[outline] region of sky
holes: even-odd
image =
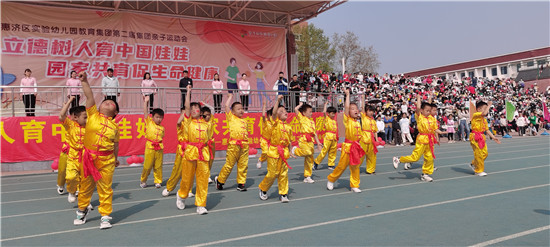
[[[356,1],[352,0],[318,15],[320,16],[307,21],[324,30],[326,36],[331,37],[333,33],[344,33],[349,30],[357,35],[364,46],[372,46],[378,54],[380,63],[378,73],[398,74],[501,55],[550,46],[550,1],[520,2],[504,1],[468,2],[437,2],[433,1],[419,2],[392,2]]]

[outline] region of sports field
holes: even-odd
[[[291,159],[289,163],[294,169],[289,171],[290,203],[284,204],[279,202],[275,184],[268,193],[271,197],[266,201],[259,200],[257,187],[266,173],[265,164],[261,171],[255,168],[257,158],[250,158],[247,183],[248,192],[236,191],[236,167],[229,178],[223,191],[217,191],[214,185],[210,185],[207,205],[208,215],[196,215],[193,197],[186,200],[186,209],[178,211],[174,192],[170,197],[161,197],[161,189],[153,188],[151,175],[146,189],[139,188],[140,168],[119,168],[114,172],[113,229],[99,230],[100,216],[96,209],[88,215],[88,222],[81,226],[73,226],[76,204],[68,204],[66,195],[58,195],[55,189],[56,174],[4,176],[1,181],[1,246],[172,246],[179,245],[270,246],[480,246],[550,246],[550,137],[533,137],[504,139],[500,146],[488,140],[489,156],[486,162],[487,177],[476,177],[468,166],[473,156],[469,143],[444,144],[435,147],[437,171],[433,173],[434,183],[420,181],[421,163],[414,163],[412,170],[394,169],[391,163],[393,155],[409,155],[413,146],[384,148],[379,151],[376,175],[365,175],[365,163],[361,168],[361,193],[352,193],[349,189],[349,171],[345,172],[331,192],[326,189],[327,176],[331,171],[326,168],[326,160],[313,175],[314,184],[303,184],[303,158]],[[213,164],[212,178],[218,173],[224,161],[220,160]],[[169,161],[164,167],[164,180],[169,177],[172,166]],[[91,204],[99,205],[95,193]]]

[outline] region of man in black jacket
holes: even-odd
[[[187,85],[191,85],[191,89],[193,87],[193,83],[192,79],[188,77],[188,71],[184,69],[183,74],[184,77],[180,80],[179,85],[181,93],[181,104],[180,108],[183,108],[185,104],[185,100],[187,91]]]
[[[291,93],[291,99],[293,99],[293,102],[291,102],[291,109],[298,105],[299,104],[299,100],[301,87],[300,83],[296,74],[294,74],[291,81],[289,86]]]

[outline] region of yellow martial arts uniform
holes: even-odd
[[[436,121],[431,121],[426,117],[420,114],[416,114],[415,117],[417,121],[417,126],[419,133],[417,137],[416,142],[415,148],[410,156],[404,156],[400,157],[400,163],[410,163],[418,161],[422,155],[424,157],[423,170],[423,174],[431,175],[433,172],[433,168],[435,156],[433,153],[433,147],[436,142],[433,127],[433,123]]]
[[[342,145],[341,150],[341,154],[339,162],[337,166],[333,171],[327,178],[330,182],[334,183],[342,174],[349,165],[350,171],[350,188],[359,188],[360,180],[360,163],[356,165],[350,165],[351,155],[355,155],[354,148],[358,148],[361,149],[360,142],[362,133],[360,124],[358,120],[354,119],[349,116],[344,114],[345,137],[345,141]],[[353,157],[358,159],[362,159],[362,157]]]
[[[167,180],[166,185],[166,190],[170,192],[174,190],[176,186],[180,181],[182,173],[182,167],[181,169],[182,164],[183,148],[182,148],[186,142],[185,135],[186,128],[184,122],[182,122],[178,128],[177,131],[177,135],[178,143],[177,147],[175,160],[173,168],[171,174],[170,178]]]
[[[165,133],[165,128],[161,125],[157,125],[149,115],[145,121],[146,125],[145,138],[146,138],[145,155],[144,161],[143,168],[140,181],[144,183],[146,182],[152,168],[154,169],[154,184],[162,184],[162,174],[163,152],[163,145],[162,141]]]
[[[263,162],[267,160],[267,154],[269,147],[270,143],[269,143],[272,131],[272,125],[273,125],[271,120],[264,116],[262,119],[261,124],[262,124],[261,128],[261,132],[260,145],[262,153],[259,159],[260,162]]]
[[[287,159],[289,158],[290,154],[288,147],[292,136],[292,131],[291,126],[278,119],[273,122],[271,138],[270,140],[271,144],[267,153],[268,156],[267,161],[267,174],[259,185],[259,190],[266,192],[268,191],[276,179],[278,180],[278,190],[280,195],[284,195],[288,194],[288,166]]]
[[[226,118],[229,129],[230,138],[226,153],[226,162],[222,168],[218,176],[218,182],[224,185],[236,162],[237,164],[237,183],[244,185],[246,182],[248,165],[249,150],[248,127],[247,122],[244,118],[240,118],[236,116],[231,112],[226,113]]]
[[[295,155],[300,157],[304,157],[304,177],[310,177],[312,174],[314,147],[316,129],[314,120],[310,118],[306,117],[300,112],[295,113],[300,126],[300,133],[298,133],[299,138],[298,141],[298,146],[295,150]]]
[[[338,142],[337,133],[337,125],[336,121],[328,116],[323,116],[321,122],[325,131],[323,143],[323,148],[321,152],[314,161],[316,164],[320,164],[328,153],[328,167],[334,167],[337,153],[337,146]]]
[[[208,179],[210,176],[209,162],[211,159],[211,144],[213,140],[212,122],[206,122],[203,118],[194,119],[185,117],[187,141],[184,154],[182,158],[182,174],[180,186],[178,193],[179,197],[184,199],[188,197],[188,193],[192,188],[195,176],[196,176],[197,181],[195,205],[199,207],[205,207],[206,203],[208,188]]]
[[[486,138],[485,133],[488,129],[488,124],[485,118],[483,117],[482,112],[475,112],[471,121],[472,132],[470,134],[470,143],[474,153],[474,158],[471,163],[475,169],[475,173],[479,173],[484,172],[484,161],[488,156],[488,152],[486,142]]]
[[[68,118],[65,118],[63,125],[67,132],[66,142],[69,148],[67,156],[66,179],[67,187],[67,191],[73,195],[78,189],[80,182],[82,174],[82,157],[84,145],[85,127],[80,126],[78,123]]]
[[[57,181],[57,185],[61,187],[65,186],[66,180],[66,173],[67,161],[68,157],[67,156],[70,148],[67,142],[63,142],[62,144],[62,148],[58,159],[58,166],[57,170],[58,172]],[[69,138],[67,137],[68,133],[66,133],[65,138],[65,139]]]
[[[113,194],[112,185],[112,179],[116,162],[114,153],[115,143],[119,142],[119,130],[118,125],[115,120],[98,112],[96,105],[86,109],[88,116],[84,138],[83,177],[80,184],[80,190],[78,198],[78,207],[80,211],[84,211],[89,204],[94,190],[97,184],[97,190],[100,204],[98,208],[101,215],[106,216],[110,215],[112,211],[112,198]],[[95,167],[101,176],[96,182],[91,174],[85,177],[86,173],[87,162],[91,162],[93,167]]]
[[[376,162],[377,158],[376,155],[378,151],[376,147],[375,135],[378,131],[377,125],[375,120],[362,112],[361,114],[362,124],[362,129],[361,146],[366,154],[365,156],[367,160],[366,172],[371,174],[375,172],[376,168]]]

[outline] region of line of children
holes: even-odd
[[[179,190],[177,194],[176,203],[177,208],[181,210],[185,209],[185,199],[187,198],[192,187],[195,176],[197,185],[195,199],[195,204],[197,207],[197,213],[201,215],[207,213],[206,203],[208,188],[208,179],[210,176],[210,161],[213,157],[211,152],[213,140],[212,121],[207,122],[201,116],[200,112],[201,108],[199,103],[194,102],[190,103],[191,87],[187,86],[187,91],[184,114],[184,126],[188,129],[183,133],[186,133],[186,138],[187,142],[183,145],[185,150],[182,159],[182,176]]]
[[[488,123],[485,118],[487,115],[492,104],[490,100],[488,104],[482,101],[478,101],[476,104],[476,111],[473,115],[473,117],[471,120],[472,131],[470,134],[470,144],[473,150],[474,158],[470,164],[470,166],[474,172],[475,175],[480,176],[486,176],[487,174],[484,170],[484,162],[488,155],[487,147],[486,142],[486,138],[485,134],[487,134],[498,144],[500,144],[500,140],[494,136],[492,132],[488,130]]]
[[[81,165],[83,147],[84,143],[85,130],[87,119],[86,108],[83,106],[78,106],[70,109],[70,118],[67,118],[67,110],[69,106],[74,98],[74,96],[71,96],[68,102],[63,107],[58,118],[67,132],[65,145],[67,145],[66,158],[66,167],[65,178],[67,186],[68,196],[68,202],[74,203],[76,200],[77,193],[81,178],[82,164]]]
[[[247,190],[245,186],[247,176],[249,152],[249,145],[248,126],[247,122],[243,117],[244,112],[241,102],[236,102],[232,103],[233,94],[230,94],[225,104],[226,118],[229,129],[229,134],[230,136],[227,148],[226,162],[222,168],[218,176],[215,177],[216,185],[218,190],[223,190],[223,187],[236,162],[237,164],[237,184],[238,182],[237,190],[241,191],[245,191]]]
[[[330,106],[329,108],[328,105],[329,101],[327,101],[324,106],[324,110],[323,111],[324,115],[321,120],[321,124],[323,125],[325,132],[323,139],[323,147],[320,153],[314,161],[314,170],[318,170],[318,166],[323,160],[328,152],[328,169],[333,170],[335,166],[336,156],[338,148],[337,149],[338,141],[337,124],[335,118],[337,112],[337,108]]]
[[[266,121],[273,121],[271,136],[269,142],[270,143],[267,154],[267,174],[259,185],[259,196],[261,200],[267,200],[268,198],[267,191],[271,188],[276,178],[278,181],[278,186],[279,198],[282,203],[289,203],[288,192],[288,170],[290,167],[288,164],[287,159],[291,157],[295,158],[295,156],[289,152],[291,145],[292,129],[286,122],[288,115],[288,113],[284,107],[279,105],[284,96],[279,94],[272,111],[274,113],[271,119]]]
[[[291,153],[296,156],[300,157],[304,157],[304,183],[314,183],[314,181],[311,177],[314,160],[313,156],[314,152],[314,141],[316,142],[318,147],[319,151],[322,151],[322,145],[319,140],[316,132],[315,123],[312,117],[312,109],[311,105],[300,102],[300,104],[295,107],[295,111],[296,117],[299,123],[300,132],[297,133],[299,137],[298,142],[298,146],[293,146]]]
[[[147,188],[147,179],[152,169],[154,169],[154,182],[156,188],[160,188],[162,183],[163,148],[164,149],[163,141],[165,130],[161,124],[164,118],[164,112],[162,109],[156,108],[151,111],[151,116],[149,113],[149,96],[145,96],[144,101],[145,133],[145,137],[146,139],[143,168],[140,180],[140,188]]]
[[[119,129],[118,125],[114,120],[119,111],[117,102],[106,98],[97,109],[93,93],[87,80],[86,72],[81,72],[79,76],[84,94],[86,97],[86,106],[87,120],[84,139],[83,161],[83,177],[80,184],[80,191],[78,199],[78,208],[74,222],[75,225],[81,225],[85,223],[88,209],[94,189],[97,188],[100,204],[98,208],[101,215],[100,229],[104,229],[111,228],[112,199],[113,195],[112,182],[115,167],[119,166],[118,155]]]

